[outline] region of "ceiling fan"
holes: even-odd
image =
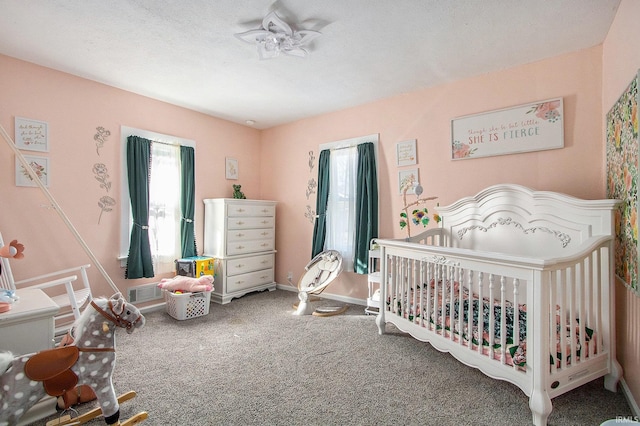
[[[319,31],[307,30],[294,31],[290,25],[277,16],[275,12],[271,12],[262,20],[262,28],[235,34],[237,38],[247,43],[256,45],[260,59],[269,59],[277,57],[281,54],[300,57],[304,57],[309,53],[303,46],[307,45],[314,39],[321,35]]]

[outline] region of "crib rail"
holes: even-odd
[[[522,257],[435,246],[392,240],[378,240],[381,250],[381,304],[378,322],[381,334],[387,321],[421,340],[428,341],[439,350],[449,352],[466,364],[479,368],[487,375],[515,383],[529,396],[532,391],[533,369],[545,371],[536,377],[552,398],[601,375],[608,368],[606,359],[610,343],[608,316],[610,279],[608,264],[611,238],[599,238],[585,244],[575,256],[558,260],[533,259]]]

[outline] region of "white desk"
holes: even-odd
[[[16,290],[16,294],[20,299],[14,302],[10,310],[0,314],[0,351],[10,351],[15,355],[32,353],[54,347],[54,316],[59,310],[59,306],[40,289],[33,289],[25,288]]]

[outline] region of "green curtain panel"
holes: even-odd
[[[369,244],[372,238],[378,238],[378,190],[375,154],[373,143],[370,142],[357,145],[358,155],[356,201],[356,231],[354,253],[354,271],[359,274],[368,274],[368,260]]]
[[[154,273],[150,247],[148,227],[149,219],[149,185],[151,141],[137,136],[129,136],[127,140],[127,159],[128,181],[133,220],[128,258],[125,273],[125,278],[130,279],[154,277]]]
[[[181,248],[182,258],[196,256],[197,250],[195,238],[194,221],[195,199],[194,155],[194,148],[186,146],[180,146],[181,162],[181,210],[182,214],[181,225]]]
[[[316,212],[317,216],[314,227],[311,258],[313,258],[318,254],[324,250],[324,246],[326,233],[326,214],[330,185],[330,150],[322,150],[320,154],[318,162],[318,188],[316,204]]]

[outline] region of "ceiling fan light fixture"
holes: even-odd
[[[247,43],[256,45],[260,59],[269,59],[277,57],[281,53],[292,56],[304,57],[309,53],[303,47],[319,36],[320,32],[309,30],[294,31],[291,26],[278,17],[275,12],[271,12],[263,19],[262,28],[235,34],[237,38]]]

